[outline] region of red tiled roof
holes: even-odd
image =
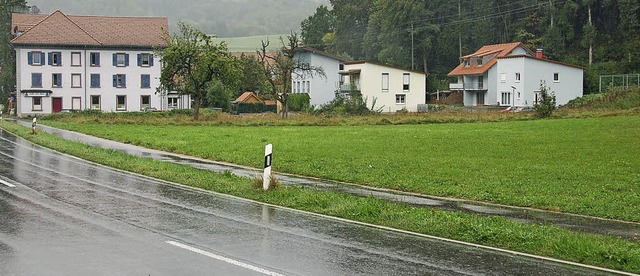
[[[460,64],[453,70],[447,76],[470,75],[476,75],[483,74],[491,68],[497,62],[497,58],[504,57],[508,55],[515,49],[520,46],[522,47],[533,55],[533,52],[530,50],[520,42],[513,42],[515,43],[498,44],[490,45],[486,45],[482,47],[474,53],[461,58],[481,57],[489,55],[496,54],[493,58],[486,62],[481,66],[473,65],[473,64],[468,67],[465,67],[464,62]]]
[[[21,35],[11,41],[15,44],[40,44],[73,45],[128,46],[166,46],[163,36],[164,31],[168,31],[168,22],[167,18],[151,17],[117,17],[95,16],[68,16],[57,10],[48,16],[27,14],[12,14],[12,30],[23,31]]]

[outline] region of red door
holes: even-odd
[[[53,108],[53,113],[58,113],[62,111],[62,98],[52,98]]]

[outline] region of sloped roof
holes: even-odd
[[[27,14],[12,14],[12,29],[24,32],[10,42],[14,44],[31,44],[76,45],[107,46],[167,46],[162,36],[164,31],[168,29],[168,19],[158,17],[117,17],[95,16],[68,16],[60,11],[56,11],[47,16]]]
[[[557,61],[546,59],[542,59],[531,56],[525,55],[512,55],[514,56],[509,56],[497,58],[499,59],[503,59],[520,58],[526,58],[533,59],[545,62],[561,65],[575,68],[583,70],[587,69],[584,67],[579,66]]]
[[[237,98],[234,102],[244,102],[250,99],[250,98],[254,98],[260,102],[264,102],[264,100],[262,99],[253,92],[245,92]]]
[[[316,54],[323,56],[340,61],[341,62],[345,62],[348,60],[328,53],[322,51],[311,47],[305,46],[299,48],[298,47],[297,51],[304,51]]]
[[[486,45],[477,50],[475,53],[461,57],[465,59],[476,57],[482,57],[495,54],[495,56],[481,66],[477,66],[473,65],[465,67],[464,62],[460,64],[453,70],[447,76],[470,75],[478,75],[483,74],[496,64],[498,58],[507,56],[513,52],[517,47],[521,47],[534,56],[534,53],[530,50],[523,44],[520,42],[515,42],[513,43],[498,44],[490,45]]]

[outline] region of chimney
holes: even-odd
[[[536,58],[540,59],[544,59],[543,50],[544,49],[540,49],[540,48],[536,50]]]

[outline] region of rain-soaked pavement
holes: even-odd
[[[107,168],[37,146],[0,129],[0,275],[288,275],[604,275],[608,272],[517,255],[357,224],[340,220],[271,206],[223,195],[191,189]]]
[[[612,220],[526,208],[513,207],[449,198],[436,197],[412,193],[408,193],[353,184],[279,173],[275,173],[281,184],[300,185],[318,189],[339,191],[359,196],[371,196],[421,206],[429,206],[446,210],[460,211],[489,216],[497,215],[512,219],[516,221],[534,224],[550,224],[578,231],[611,235],[627,239],[637,239],[640,232],[640,223]],[[262,173],[258,169],[224,163],[183,155],[154,150],[95,137],[74,132],[41,125],[40,129],[66,139],[80,142],[98,147],[114,149],[131,155],[180,164],[220,172],[228,171],[238,176],[253,177]],[[17,121],[25,126],[30,127],[32,123],[24,121]]]

